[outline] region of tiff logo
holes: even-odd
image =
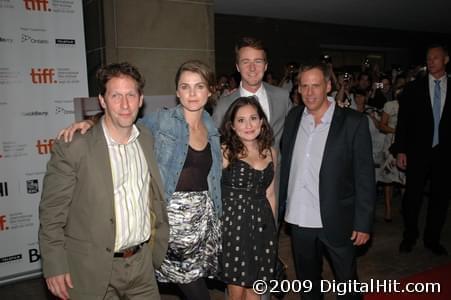
[[[9,229],[7,225],[6,215],[0,215],[0,231],[8,230]]]
[[[7,182],[0,182],[0,197],[4,197],[8,196],[8,189]]]
[[[37,140],[37,142],[36,146],[38,151],[38,154],[43,155],[50,153],[51,150],[55,140],[54,139],[50,139],[48,140],[44,139],[41,141],[42,140]]]
[[[23,0],[25,7],[26,10],[41,11],[50,11],[50,9],[48,6],[48,0]]]
[[[54,80],[55,70],[52,68],[42,68],[44,69],[39,68],[35,69],[36,68],[32,68],[30,73],[31,79],[33,84],[50,84],[55,83],[58,81]]]

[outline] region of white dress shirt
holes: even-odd
[[[243,88],[242,83],[241,81],[239,90],[240,96],[245,97],[252,96],[256,96],[269,122],[271,116],[270,115],[270,111],[269,102],[266,91],[265,90],[263,84],[261,84],[260,88],[254,93],[250,92]]]
[[[320,210],[319,187],[319,174],[322,162],[324,150],[332,119],[335,108],[335,102],[333,98],[328,97],[330,105],[322,117],[320,123],[315,126],[314,116],[310,113],[306,107],[303,112],[294,147],[291,164],[287,198],[287,207],[285,217],[287,223],[294,224],[302,227],[319,228],[323,227]]]

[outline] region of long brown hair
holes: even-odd
[[[239,109],[244,106],[249,105],[253,106],[256,110],[259,117],[262,121],[261,130],[257,138],[258,150],[261,157],[266,158],[266,151],[271,149],[271,146],[273,142],[273,133],[266,116],[262,108],[257,100],[253,95],[249,97],[240,97],[232,103],[225,114],[220,128],[221,138],[221,143],[224,148],[223,155],[230,163],[242,157],[246,157],[248,151],[232,127],[234,120]]]

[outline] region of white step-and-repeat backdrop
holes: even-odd
[[[39,225],[38,216],[38,208],[42,187],[42,181],[51,148],[58,129],[66,126],[74,120],[73,98],[88,96],[82,0],[0,0],[0,284],[40,274],[40,260],[37,234]]]

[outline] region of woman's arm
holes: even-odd
[[[388,126],[388,123],[390,116],[384,111],[381,118],[379,125],[379,130],[384,133],[395,133],[395,128]]]

